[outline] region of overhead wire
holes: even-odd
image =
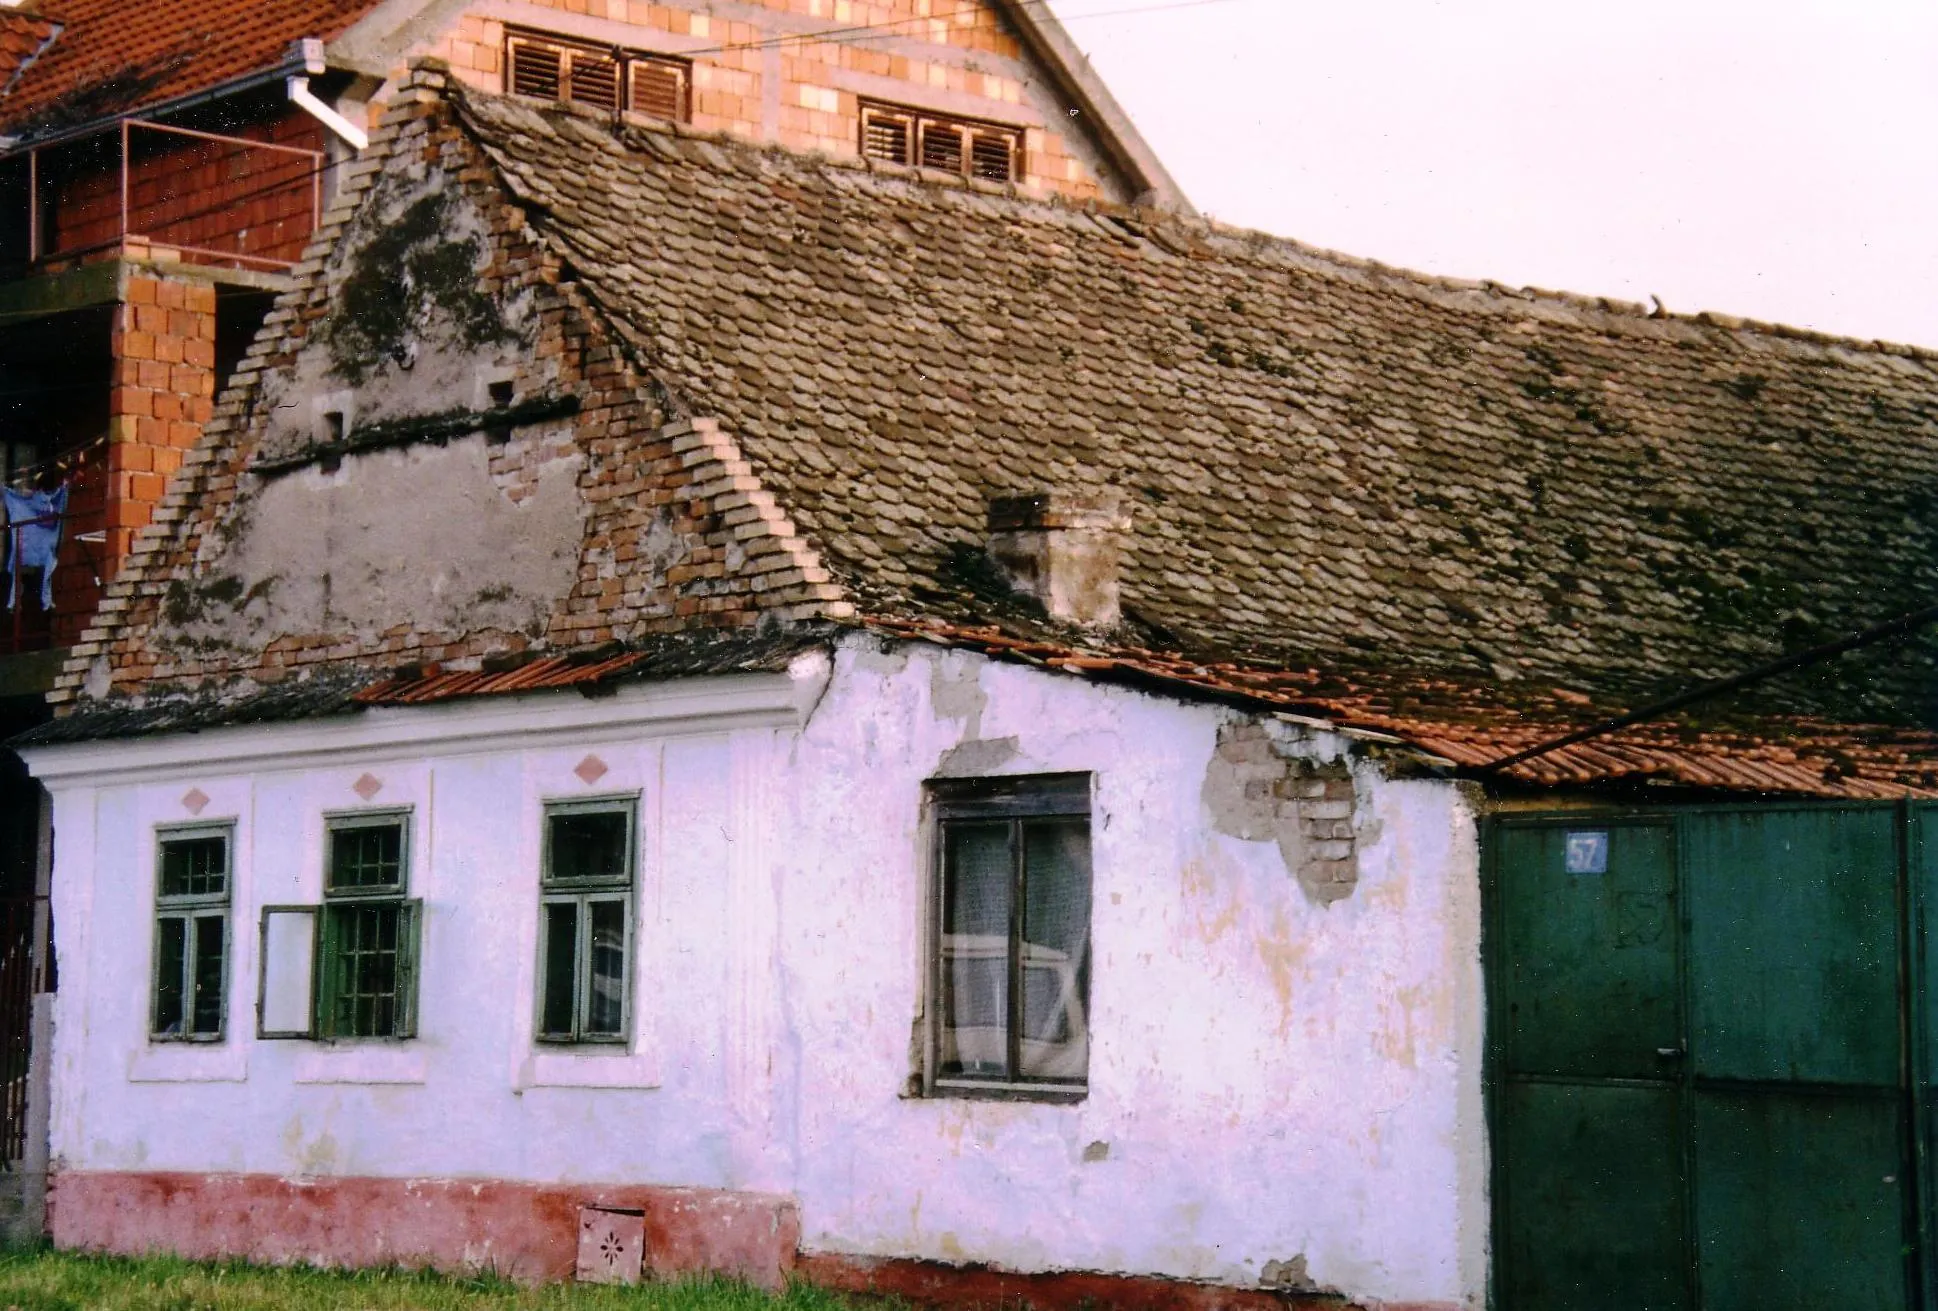
[[[899,19],[798,33],[785,33],[752,41],[695,47],[679,52],[683,56],[770,48],[791,44],[844,44],[885,34],[895,28],[951,22],[952,16],[922,15]],[[1061,22],[1087,21],[1096,18],[1129,16],[1234,3],[1239,0],[1170,0],[1160,4],[1058,16]],[[1020,6],[1052,12],[1050,0],[1015,0]],[[981,9],[976,16],[1001,17],[992,10]],[[991,26],[978,22],[966,25],[971,30]]]

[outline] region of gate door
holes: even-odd
[[[1664,1311],[1693,1306],[1685,1213],[1684,1090],[1677,1060],[1683,1032],[1674,829],[1665,823],[1596,826],[1502,826],[1496,830],[1497,905],[1493,972],[1497,1063],[1495,1103],[1500,1306],[1561,1311]]]
[[[1890,1309],[1908,1307],[1913,1231],[1903,1032],[1899,812],[1890,807],[1698,810],[1650,820],[1503,821],[1495,827],[1492,974],[1499,1305],[1512,1311],[1541,1308]]]

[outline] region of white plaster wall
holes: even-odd
[[[1485,1178],[1481,1100],[1477,850],[1471,817],[1449,784],[1373,780],[1361,816],[1360,882],[1351,896],[1324,909],[1306,897],[1272,841],[1246,842],[1212,832],[1199,801],[1221,713],[1053,677],[961,653],[849,654],[794,753],[788,847],[780,855],[782,958],[799,1092],[799,1192],[808,1245],[849,1252],[992,1261],[1022,1269],[1068,1268],[1143,1271],[1252,1284],[1268,1263],[1303,1257],[1311,1280],[1364,1298],[1480,1301],[1485,1277]],[[902,1097],[922,968],[923,866],[919,785],[954,759],[1004,757],[998,772],[1091,771],[1095,776],[1090,1095],[1074,1106]]]
[[[388,712],[336,727],[326,751],[304,725],[222,730],[201,743],[247,742],[268,763],[155,767],[129,783],[54,778],[59,968],[53,1148],[61,1168],[622,1181],[775,1190],[797,1195],[811,1250],[1257,1282],[1267,1263],[1303,1258],[1310,1280],[1366,1299],[1483,1302],[1486,1258],[1477,849],[1471,816],[1451,784],[1389,781],[1361,765],[1359,882],[1350,896],[1321,908],[1287,870],[1276,843],[1218,835],[1199,798],[1223,713],[931,648],[883,653],[864,643],[845,647],[804,728],[610,727],[415,747],[394,726],[460,722],[477,707]],[[1074,1106],[908,1096],[923,975],[923,780],[967,765],[979,772],[1093,771],[1096,781],[1090,1093]],[[420,1039],[330,1046],[254,1039],[257,908],[319,898],[323,813],[366,805],[353,788],[366,773],[383,783],[370,805],[413,808],[412,894],[426,898]],[[637,1024],[630,1051],[580,1057],[541,1054],[530,1041],[540,803],[545,798],[635,792],[642,798]],[[156,823],[181,821],[191,786],[210,798],[198,818],[236,820],[236,913],[227,1041],[219,1047],[169,1047],[145,1039]],[[532,720],[588,704],[565,694],[526,702]],[[591,753],[609,772],[589,786],[572,772]],[[1346,745],[1322,735],[1303,746],[1321,757]],[[310,752],[277,767],[280,743]]]

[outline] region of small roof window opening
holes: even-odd
[[[548,33],[515,29],[507,32],[505,65],[506,89],[513,94],[580,104],[611,112],[623,110],[667,121],[689,121],[691,68],[685,61],[612,46],[575,41]]]
[[[1019,180],[1023,174],[1023,130],[1012,126],[940,115],[912,108],[864,101],[862,105],[861,150],[865,157],[891,163],[920,166],[987,181],[1008,182]]]

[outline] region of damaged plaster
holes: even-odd
[[[415,179],[392,173],[374,191],[332,256],[324,274],[335,312],[323,321],[290,367],[264,380],[266,426],[257,457],[268,464],[300,457],[309,447],[337,442],[351,429],[483,407],[488,382],[532,367],[539,317],[529,288],[493,288],[486,280],[494,246],[485,217],[457,183],[441,172]],[[527,391],[556,379],[542,378],[526,380]]]
[[[985,739],[982,735],[982,721],[989,699],[981,684],[982,662],[950,656],[935,660],[930,669],[930,702],[937,720],[960,720],[963,725],[961,740],[941,754],[934,772],[936,777],[972,777],[1000,772],[1020,755],[1020,740],[1015,734]]]
[[[327,634],[374,648],[395,625],[461,634],[500,631],[538,638],[576,580],[583,509],[577,483],[584,460],[567,444],[516,487],[501,486],[491,473],[487,442],[481,434],[440,446],[412,446],[358,456],[332,475],[314,469],[262,481],[224,534],[212,538],[194,584],[172,583],[164,603],[168,623],[157,638],[179,649],[259,651],[279,637]]]
[[[1320,761],[1295,752],[1292,739],[1271,722],[1232,720],[1220,726],[1217,746],[1208,766],[1200,797],[1216,831],[1248,841],[1276,841],[1286,867],[1312,902],[1324,906],[1351,896],[1358,882],[1358,834],[1356,788],[1350,765],[1343,759]]]

